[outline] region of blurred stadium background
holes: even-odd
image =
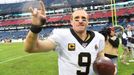
[[[58,75],[57,62],[57,54],[53,52],[44,53],[28,54],[24,52],[23,47],[23,43],[31,25],[31,15],[28,9],[31,6],[37,8],[39,8],[39,1],[37,0],[17,0],[14,2],[9,3],[8,0],[3,2],[0,1],[0,75],[51,75]],[[89,14],[90,19],[89,20],[89,24],[88,29],[100,31],[102,28],[110,26],[115,25],[115,24],[120,25],[126,27],[128,24],[133,26],[134,24],[134,0],[115,0],[117,1],[111,0],[62,0],[44,0],[44,4],[46,5],[47,13],[46,11],[47,17],[47,26],[44,26],[44,28],[39,35],[41,40],[48,36],[53,29],[56,28],[70,27],[70,22],[69,24],[70,18],[71,12],[72,12],[78,8],[82,8],[86,10]],[[121,64],[119,59],[119,64],[118,69],[119,67],[119,74],[117,75],[132,75],[133,72],[134,74],[134,63],[132,63],[128,66]],[[114,12],[115,10],[116,14],[116,15],[113,16],[112,15],[113,10]],[[119,53],[122,53],[122,49],[120,46],[119,51]],[[114,25],[113,23],[113,17],[115,16],[116,18],[114,21]],[[113,9],[117,8],[114,10]],[[8,43],[11,42],[13,43]]]

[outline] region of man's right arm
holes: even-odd
[[[44,25],[45,21],[46,23],[46,16],[45,11],[46,13],[45,6],[42,0],[40,2],[40,9],[33,8],[31,7],[29,8],[32,14],[32,24],[31,28],[26,37],[25,44],[24,42],[25,50],[30,53],[35,52],[44,52],[49,51],[53,49],[55,49],[56,45],[55,43],[47,39],[48,40],[41,40],[38,38],[38,34],[41,30],[41,26]]]
[[[38,34],[32,33],[34,32],[29,31],[28,36],[27,34],[26,39],[24,43],[25,48],[26,52],[32,53],[41,52],[46,52],[52,50],[56,48],[56,44],[50,40],[48,39],[44,40],[40,40],[38,37]]]

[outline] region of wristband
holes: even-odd
[[[47,24],[46,23],[46,18],[42,18],[40,19],[41,25]]]
[[[42,29],[42,27],[37,27],[39,26],[32,25],[30,29],[31,31],[32,32],[36,34],[40,32]]]

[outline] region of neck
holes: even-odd
[[[84,41],[85,40],[87,36],[88,36],[86,31],[82,32],[74,32]]]

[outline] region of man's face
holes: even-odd
[[[88,23],[88,13],[87,15],[86,11],[82,10],[78,10],[76,11],[72,14],[71,23],[71,24],[73,28],[76,32],[84,32],[86,30]]]

